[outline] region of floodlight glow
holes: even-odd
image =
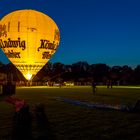
[[[25,78],[29,78],[27,76],[28,71],[32,75],[36,75],[40,70],[49,60],[55,52],[59,44],[60,38],[60,33],[58,28],[56,24],[50,17],[43,13],[33,10],[19,10],[11,13],[3,17],[0,22],[0,47],[9,59],[17,68],[24,76]]]
[[[31,80],[32,76],[33,75],[28,72],[25,76],[25,77],[27,80]]]

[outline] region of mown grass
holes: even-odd
[[[130,104],[134,105],[138,99],[140,99],[140,88],[120,87],[113,87],[112,89],[108,89],[100,86],[101,87],[97,87],[96,95],[92,93],[92,87],[67,87],[69,88],[64,87],[60,88],[36,87],[22,87],[16,89],[16,96],[25,100],[30,106],[30,110],[33,111],[34,105],[42,102],[45,106],[45,110],[52,129],[52,133],[56,136],[57,140],[140,140],[140,135],[139,131],[140,129],[140,113],[133,113],[111,110],[91,109],[62,102],[56,99],[59,97],[76,100],[89,102],[90,103],[97,103],[114,104],[112,105],[121,104]],[[4,135],[10,135],[12,128],[12,119],[14,112],[13,106],[8,104],[4,102],[4,98],[0,97],[0,138],[3,138]],[[35,127],[35,123],[33,120],[33,136],[37,137],[38,133]]]

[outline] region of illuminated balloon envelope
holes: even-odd
[[[46,14],[33,10],[19,10],[14,12],[13,12],[3,17],[1,21],[0,22],[0,47],[4,52],[9,59],[17,68],[23,74],[26,79],[30,79],[32,76],[36,75],[39,70],[44,66],[55,52],[58,46],[60,39],[60,33],[58,28],[54,21],[48,16]]]

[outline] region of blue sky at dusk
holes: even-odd
[[[56,52],[53,56],[50,61],[53,62],[60,62],[66,64],[71,64],[80,61],[86,61],[90,64],[102,63],[106,63],[108,65],[126,65],[135,66],[140,64],[140,0],[67,0],[6,0],[1,0],[0,7],[0,18],[9,13],[16,10],[23,9],[32,9],[37,10],[46,14],[50,16],[57,24],[60,30],[60,34],[61,38],[60,43]],[[0,59],[4,64],[9,62],[3,54],[4,53],[0,53]]]

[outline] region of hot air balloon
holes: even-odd
[[[46,64],[55,52],[59,44],[60,38],[60,33],[58,28],[55,22],[47,15],[41,12],[34,10],[18,10],[13,12],[12,12],[3,17],[0,22],[0,47],[6,55],[8,58],[17,68],[23,75],[26,79],[30,79],[39,72],[42,67]]]

